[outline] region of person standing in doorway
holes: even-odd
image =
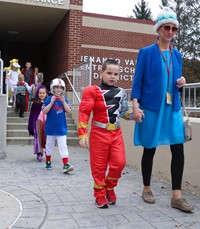
[[[37,67],[35,67],[34,70],[34,79],[33,84],[35,85],[35,89],[33,93],[33,97],[35,97],[35,92],[36,94],[37,88],[41,85],[42,85],[44,77],[42,72],[39,72],[39,68]]]
[[[30,61],[26,61],[25,66],[25,68],[22,68],[22,73],[24,76],[24,81],[30,85],[32,85],[32,84],[34,81],[34,72],[32,68],[31,67],[32,65]]]
[[[139,51],[134,79],[132,89],[132,95],[133,117],[136,122],[135,124],[134,137],[134,146],[143,146],[143,154],[141,163],[144,188],[143,187],[142,197],[145,202],[153,205],[155,202],[151,187],[151,176],[154,156],[156,149],[159,145],[170,145],[171,155],[172,155],[171,166],[172,188],[171,206],[186,212],[190,212],[194,209],[192,205],[188,203],[181,193],[181,188],[184,165],[184,132],[182,112],[180,98],[180,92],[186,81],[182,74],[182,60],[181,53],[170,45],[171,41],[178,30],[179,24],[175,13],[170,8],[164,7],[158,15],[156,20],[155,29],[158,34],[158,42],[150,46],[143,48]]]

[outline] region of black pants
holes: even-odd
[[[26,104],[26,95],[18,94],[16,96],[16,109],[19,109],[19,116],[22,116],[24,113],[25,108]]]
[[[172,153],[171,168],[172,188],[172,190],[180,190],[181,188],[183,172],[184,164],[184,151],[183,144],[176,144],[174,145],[170,145],[171,155]],[[144,186],[150,186],[150,182],[153,164],[153,160],[156,149],[157,148],[152,148],[150,149],[144,148],[142,159],[141,163],[142,169],[143,182]]]

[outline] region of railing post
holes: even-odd
[[[6,157],[6,134],[7,116],[7,96],[3,94],[3,67],[4,69],[3,61],[4,60],[0,59],[0,78],[0,104],[1,108],[0,117],[0,159],[5,159]]]
[[[0,94],[3,94],[3,72],[4,66],[3,61],[0,57]]]
[[[89,75],[89,86],[91,86],[92,82],[92,61],[90,59],[89,66],[89,70],[90,68]]]
[[[66,73],[64,74],[68,81],[73,91],[73,92],[75,95],[79,103],[81,102],[79,97],[72,84],[67,74]]]

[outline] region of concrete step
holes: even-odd
[[[28,124],[26,123],[7,123],[7,130],[27,130],[27,128]],[[77,128],[75,124],[68,124],[68,130],[76,130]]]
[[[33,136],[29,136],[29,134],[27,128],[28,126],[29,112],[24,113],[25,117],[23,118],[19,118],[17,113],[12,110],[11,111],[7,113],[7,144],[10,145],[33,145]],[[75,124],[74,125],[74,121],[71,117],[71,115],[69,115],[66,120],[68,125],[68,129],[67,144],[73,146],[77,146],[79,141],[78,138],[77,128]]]
[[[15,130],[7,130],[7,137],[29,137],[29,133],[28,130],[17,130],[13,129]],[[77,137],[77,131],[75,130],[69,130],[68,133],[68,137]]]
[[[20,114],[12,111],[11,112],[7,112],[7,117],[16,117],[16,119],[19,115]],[[24,117],[29,117],[29,112],[25,112],[24,115]]]
[[[20,118],[17,116],[13,117],[7,117],[7,123],[28,123],[28,121],[29,117]],[[71,118],[67,118],[66,121],[68,124],[74,124],[74,120]]]
[[[34,140],[32,136],[28,137],[7,137],[7,144],[10,145],[33,145],[34,141]],[[77,137],[67,137],[67,145],[70,146],[77,146],[79,143],[79,141]]]
[[[20,114],[13,111],[9,111],[11,112],[7,112],[7,117],[18,117],[19,115]],[[24,112],[24,117],[29,117],[29,113],[31,112]],[[67,118],[72,118],[71,114],[67,114],[67,116],[66,114]]]

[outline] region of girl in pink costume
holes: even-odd
[[[41,85],[40,85],[37,90],[35,96],[35,100],[32,105],[31,107],[30,116],[29,114],[28,130],[30,135],[34,136],[34,154],[37,154],[37,159],[40,163],[42,161],[43,151],[43,149],[41,145],[41,138],[38,138],[38,129],[43,130],[40,128],[41,126],[40,124],[38,128],[37,127],[37,123],[40,121],[37,121],[41,110],[42,105],[48,94],[48,92],[45,86]]]

